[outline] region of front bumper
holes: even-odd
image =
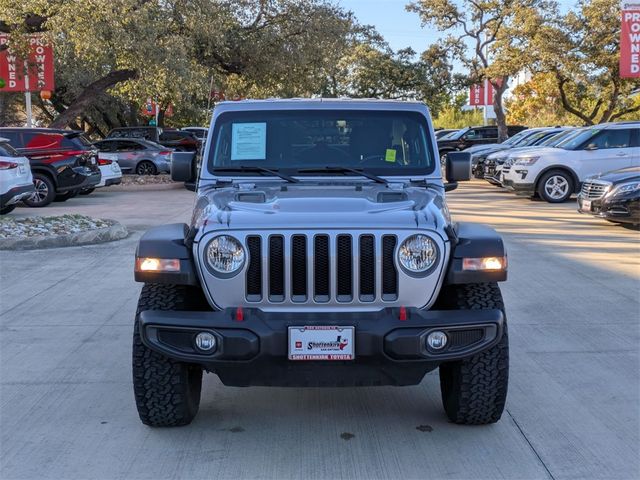
[[[615,197],[609,198],[605,196],[598,199],[590,200],[589,206],[585,205],[585,199],[579,195],[578,198],[578,213],[588,214],[621,223],[640,224],[640,196]]]
[[[0,207],[12,205],[31,195],[34,191],[34,187],[33,183],[28,183],[30,184],[16,186],[4,193],[0,194]]]
[[[501,310],[452,310],[444,311],[407,309],[407,319],[400,321],[399,308],[389,308],[376,312],[295,313],[287,312],[266,312],[256,309],[243,309],[243,321],[236,321],[236,309],[213,312],[177,311],[144,311],[139,314],[139,327],[142,340],[147,347],[175,360],[198,364],[217,374],[225,385],[236,386],[262,385],[283,386],[409,385],[418,384],[426,373],[436,368],[442,362],[459,360],[494,346],[501,338],[504,326],[504,317]],[[355,327],[355,361],[288,361],[288,326],[330,325]],[[195,335],[205,330],[217,337],[218,348],[211,354],[199,353],[194,344]],[[426,348],[425,337],[433,330],[445,331],[449,339],[447,346],[439,353]]]
[[[503,177],[502,181],[502,185],[510,190],[514,191],[516,195],[521,196],[525,196],[530,197],[534,196],[535,192],[535,184],[531,183],[516,183],[512,180]]]

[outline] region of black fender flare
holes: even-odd
[[[189,226],[181,222],[154,227],[143,234],[139,241],[136,251],[136,265],[134,273],[135,281],[146,283],[156,283],[200,286],[192,251],[186,239],[189,231]],[[139,271],[138,266],[138,258],[179,259],[180,268],[179,272],[159,272]]]
[[[460,222],[455,225],[455,243],[453,247],[445,282],[447,284],[459,284],[497,282],[507,281],[507,269],[496,271],[473,271],[463,270],[463,258],[503,257],[507,256],[505,245],[501,237],[494,229],[482,224],[467,222]]]

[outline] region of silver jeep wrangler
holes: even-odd
[[[142,423],[153,426],[176,426],[191,423],[199,407],[203,371],[215,373],[226,386],[335,386],[416,385],[428,372],[438,368],[444,409],[451,422],[463,424],[486,424],[498,421],[504,408],[508,379],[508,343],[506,319],[498,282],[506,280],[506,254],[502,240],[492,229],[478,224],[452,222],[444,195],[470,176],[471,164],[469,153],[449,153],[444,184],[429,110],[422,103],[370,100],[332,99],[221,102],[215,110],[198,173],[192,153],[174,154],[171,176],[198,189],[191,225],[175,224],[153,228],[141,237],[136,254],[135,279],[144,283],[138,305],[133,336],[133,379],[137,407]]]

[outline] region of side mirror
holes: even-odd
[[[194,170],[195,156],[195,152],[172,152],[171,169],[171,177],[173,181],[182,182],[195,182]]]
[[[467,181],[471,179],[471,153],[467,152],[449,152],[447,155],[445,173],[447,181],[453,183],[461,181]]]
[[[589,151],[593,151],[598,149],[597,145],[592,143],[590,144],[588,144],[585,148],[585,150]]]

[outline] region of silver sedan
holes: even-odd
[[[144,139],[128,138],[110,138],[95,143],[94,145],[98,150],[98,157],[101,159],[116,161],[124,173],[135,173],[139,175],[154,175],[161,172],[170,172],[172,150],[159,144]]]

